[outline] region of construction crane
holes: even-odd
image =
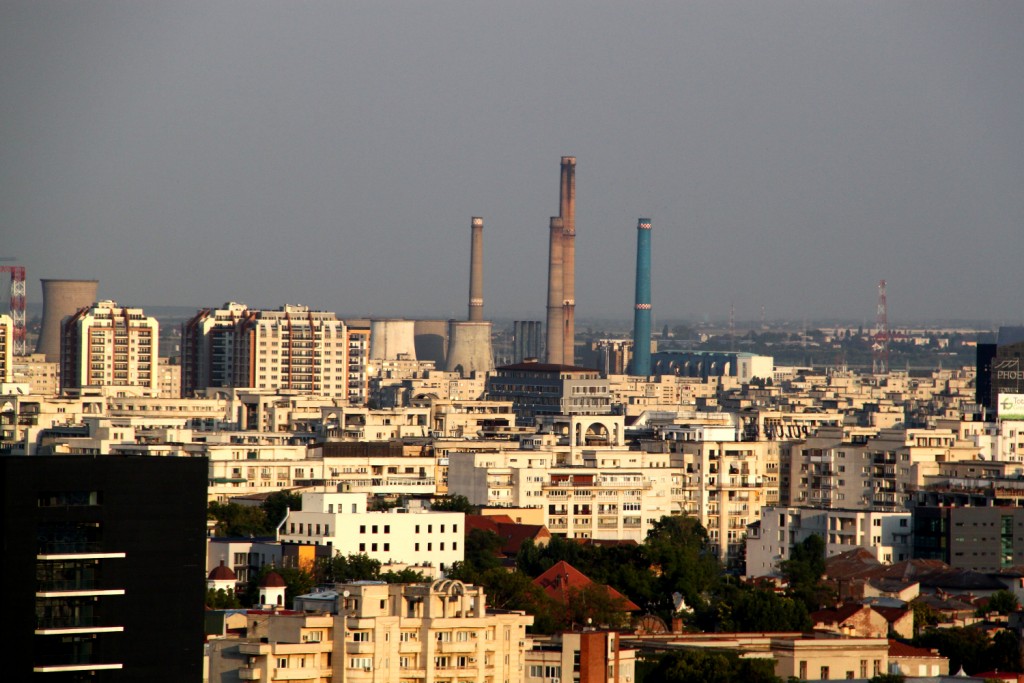
[[[26,340],[26,270],[24,266],[12,265],[0,265],[0,273],[11,273],[10,300],[10,310],[13,323],[13,355],[22,356],[27,355]],[[0,261],[5,262],[18,261],[13,257],[0,257]]]

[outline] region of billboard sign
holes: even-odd
[[[1024,420],[1024,394],[999,393],[998,398],[998,417],[1003,420]]]

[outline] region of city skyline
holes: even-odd
[[[40,302],[39,278],[99,278],[99,296],[129,306],[210,307],[233,299],[261,309],[296,303],[349,315],[462,318],[465,302],[468,219],[482,215],[487,235],[483,285],[487,319],[543,319],[548,222],[558,211],[557,163],[564,154],[578,157],[577,319],[628,319],[632,313],[636,217],[649,215],[659,227],[651,271],[655,320],[724,320],[734,304],[736,320],[791,319],[843,318],[873,324],[877,281],[889,281],[890,322],[941,318],[1007,322],[1022,320],[1015,255],[1024,248],[1024,143],[1015,125],[1024,113],[1024,74],[1020,73],[1024,8],[1016,3],[780,3],[605,5],[482,7],[472,4],[343,6],[183,2],[165,6],[12,2],[0,7],[0,76],[8,111],[0,120],[3,253],[28,269],[30,307]]]

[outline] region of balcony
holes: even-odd
[[[278,681],[286,680],[295,681],[300,681],[304,680],[317,681],[321,680],[324,675],[331,677],[331,670],[324,671],[316,667],[296,668],[277,668],[274,672],[274,676],[273,680]]]
[[[44,542],[39,545],[37,560],[93,559],[114,559],[127,557],[124,552],[104,552],[103,545],[98,541],[77,541]]]
[[[63,617],[37,618],[34,633],[38,635],[49,635],[91,633],[112,633],[125,631],[123,626],[102,625],[97,617],[89,616],[69,616]]]
[[[246,668],[242,668],[238,670],[238,677],[242,680],[261,680],[262,678],[263,670],[258,667],[248,667]]]

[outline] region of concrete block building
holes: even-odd
[[[383,512],[367,511],[367,495],[360,493],[302,493],[302,511],[291,511],[280,528],[279,538],[283,542],[324,545],[343,555],[364,554],[383,563],[431,564],[443,570],[464,559],[465,514],[456,512],[413,512],[398,508]]]

